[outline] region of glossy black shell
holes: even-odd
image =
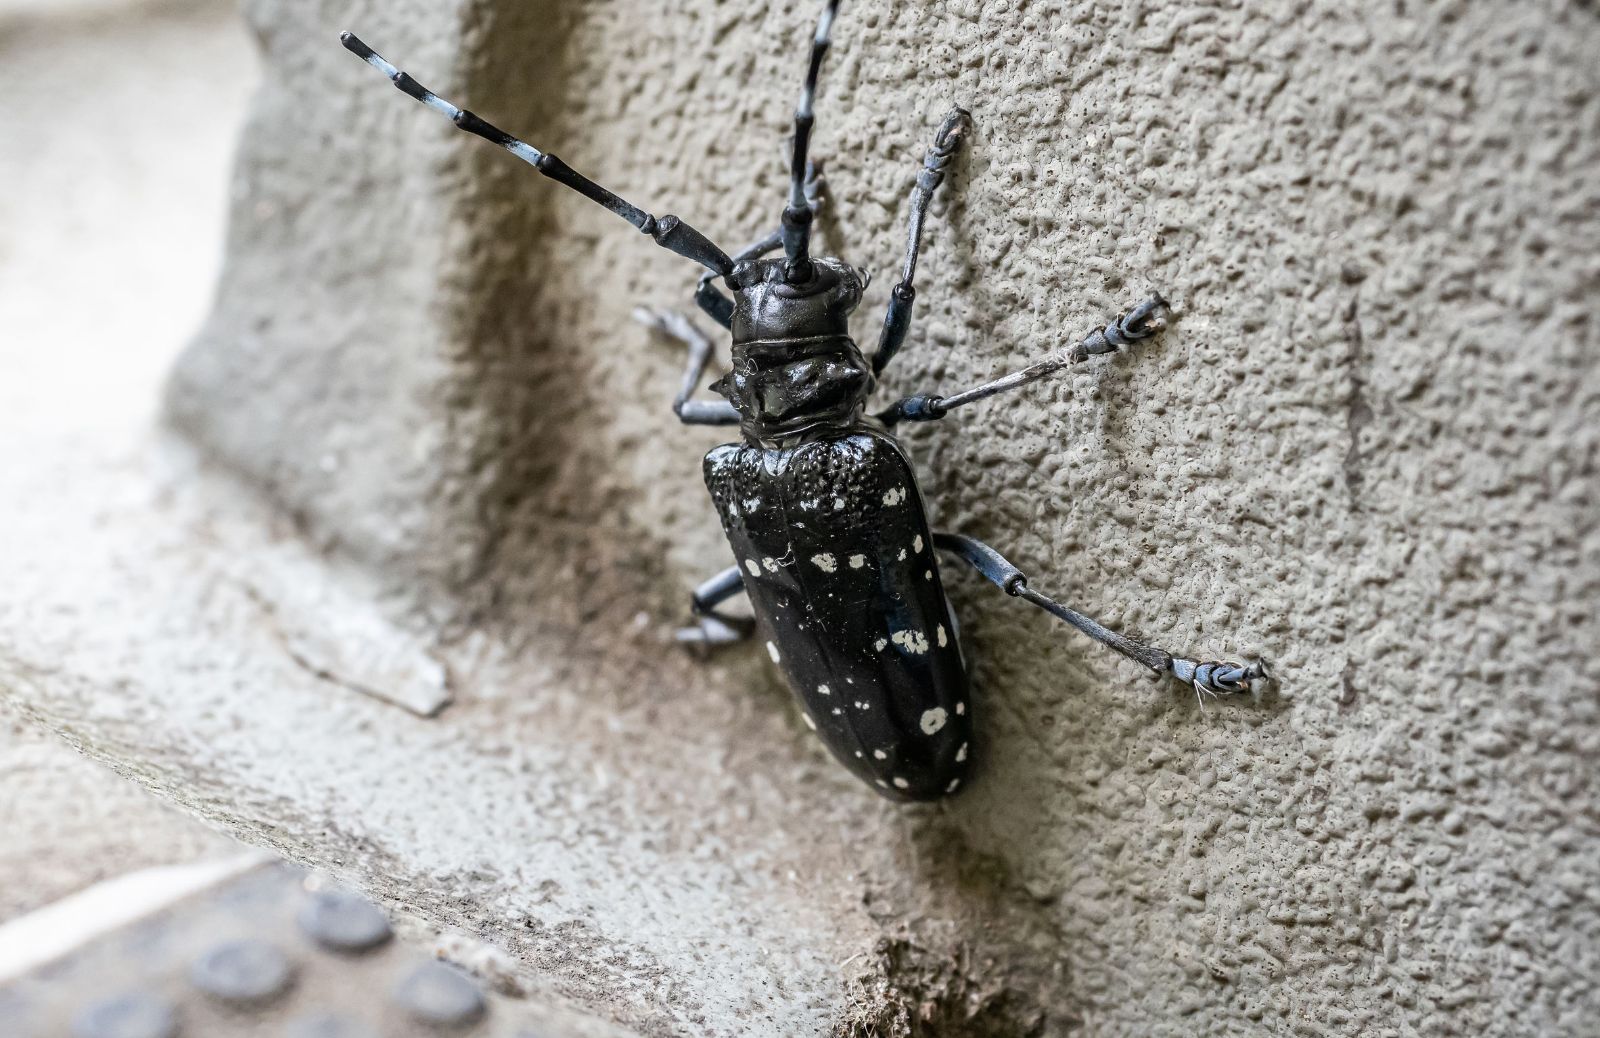
[[[789,447],[725,444],[706,455],[703,474],[739,564],[766,651],[779,666],[823,742],[843,764],[891,799],[928,800],[954,793],[964,780],[972,740],[967,680],[956,630],[941,584],[925,512],[912,467],[895,438],[864,421]]]

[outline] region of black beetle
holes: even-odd
[[[431,93],[347,32],[343,45],[388,76],[399,89],[627,220],[667,249],[705,266],[694,301],[732,334],[732,370],[711,386],[725,400],[691,400],[712,354],[712,342],[677,312],[640,310],[639,319],[689,345],[688,367],[672,409],[685,424],[740,425],[743,442],[715,447],[704,460],[704,476],[738,562],[697,588],[692,598],[699,625],[679,632],[679,640],[708,646],[736,641],[756,627],[826,745],[851,770],[894,800],[929,800],[956,792],[971,761],[972,715],[956,623],[940,582],[935,548],[955,554],[1011,595],[1028,600],[1154,672],[1184,680],[1201,696],[1246,692],[1268,676],[1264,663],[1192,662],[1122,635],[1030,588],[1023,573],[987,545],[967,536],[931,531],[912,466],[890,429],[899,421],[938,420],[957,407],[1024,385],[1157,333],[1166,304],[1158,294],[1040,363],[957,394],[909,396],[872,416],[865,408],[879,375],[907,337],[915,294],[914,278],[926,208],[970,130],[970,114],[958,106],[942,121],[912,190],[907,250],[876,350],[869,362],[849,334],[848,322],[869,278],[840,259],[810,256],[810,228],[822,200],[821,177],[808,159],[814,93],[840,0],[825,0],[796,116],[788,201],[778,229],[732,258],[676,216],[654,217],[537,149]],[[755,624],[716,610],[743,589],[754,606]],[[735,296],[731,299],[715,287],[718,277]]]

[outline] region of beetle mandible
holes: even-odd
[[[957,792],[971,763],[972,721],[966,669],[934,551],[953,554],[1012,596],[1026,600],[1154,672],[1187,682],[1199,696],[1249,692],[1269,676],[1264,663],[1195,662],[1120,634],[1031,588],[1024,574],[991,547],[967,535],[931,531],[912,465],[891,431],[899,421],[934,421],[967,404],[1050,376],[1072,365],[1148,338],[1162,328],[1166,303],[1157,293],[1040,363],[952,395],[919,394],[870,415],[865,408],[879,376],[907,338],[915,295],[914,282],[927,206],[970,132],[970,114],[957,106],[942,120],[911,192],[907,253],[870,361],[849,335],[849,317],[860,301],[869,278],[838,258],[811,256],[809,231],[823,200],[821,175],[809,158],[814,98],[840,0],[824,0],[795,117],[788,197],[777,229],[733,257],[675,216],[654,217],[545,153],[432,93],[348,32],[342,43],[410,96],[620,216],[664,247],[707,268],[694,293],[697,306],[732,334],[732,370],[710,386],[725,400],[692,399],[712,355],[712,342],[679,312],[640,310],[638,318],[688,345],[688,365],[672,409],[684,424],[739,425],[741,442],[716,447],[704,459],[705,479],[737,562],[695,589],[691,603],[699,624],[680,632],[678,640],[708,646],[734,642],[758,629],[805,711],[806,720],[843,764],[892,800],[931,800]],[[717,611],[719,605],[743,591],[751,598],[754,622]]]

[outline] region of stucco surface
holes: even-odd
[[[164,667],[185,673],[153,751],[93,703],[94,667],[50,679],[37,656],[59,639],[14,637],[9,657],[36,715],[103,754],[148,760],[155,784],[297,857],[339,861],[370,889],[507,942],[566,995],[650,1033],[910,1033],[919,1014],[928,1033],[1582,1035],[1600,1010],[1599,637],[1600,328],[1592,303],[1600,283],[1600,19],[1585,3],[846,2],[820,96],[817,140],[831,184],[821,242],[879,275],[857,327],[870,344],[903,236],[903,203],[926,139],[952,102],[972,109],[976,133],[933,209],[913,334],[884,393],[953,389],[1027,363],[1156,288],[1178,308],[1164,337],[1065,378],[907,432],[938,525],[990,539],[1048,590],[1108,622],[1202,655],[1266,653],[1283,679],[1276,696],[1204,706],[964,575],[951,581],[975,675],[981,760],[969,793],[938,809],[882,805],[827,764],[756,654],[740,649],[701,669],[665,645],[691,584],[727,563],[697,464],[717,433],[675,427],[666,406],[681,358],[628,320],[632,305],[686,303],[695,271],[611,217],[411,103],[336,45],[348,27],[423,81],[659,213],[676,212],[730,247],[766,231],[781,206],[787,121],[816,5],[670,0],[365,6],[258,0],[248,5],[268,69],[236,175],[229,263],[213,316],[173,373],[172,423],[294,521],[260,535],[238,493],[179,465],[146,501],[186,569],[167,592],[229,633],[250,629],[248,598],[189,587],[205,569],[261,556],[263,572],[356,585],[451,665],[458,702],[439,722],[406,721],[323,683],[322,730],[283,719],[318,693],[257,631],[222,665],[214,648],[127,663],[149,687]],[[452,764],[438,783],[395,774],[412,760]],[[219,538],[194,548],[185,521]]]

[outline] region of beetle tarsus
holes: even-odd
[[[1266,661],[1256,660],[1246,664],[1229,661],[1209,661],[1197,663],[1183,658],[1173,657],[1166,668],[1167,673],[1191,686],[1202,701],[1204,696],[1219,697],[1226,695],[1248,694],[1254,698],[1259,696],[1261,688],[1274,680]]]

